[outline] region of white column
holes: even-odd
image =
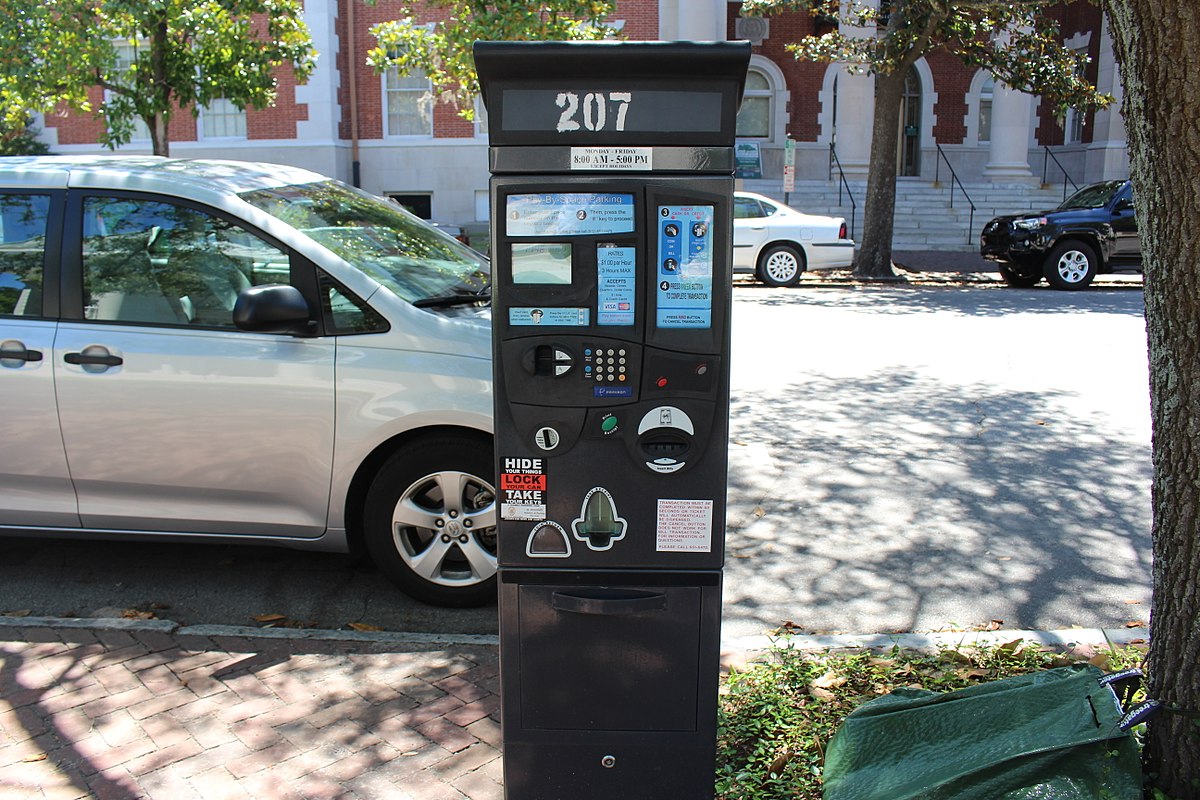
[[[1014,182],[1027,182],[1032,176],[1028,155],[1033,98],[1028,94],[1013,89],[997,81],[993,90],[991,136],[988,162],[984,168],[984,176],[993,183]]]
[[[868,174],[873,130],[874,108],[874,77],[866,74],[851,74],[842,67],[838,75],[837,104],[837,122],[834,132],[834,140],[837,157],[849,180],[865,180]]]
[[[837,121],[834,131],[834,137],[837,156],[848,179],[855,180],[865,180],[868,176],[874,116],[874,77],[867,74],[853,74],[843,67],[838,74],[837,105]],[[851,38],[872,38],[877,35],[874,27],[855,27],[842,22],[839,29],[842,34]],[[878,8],[878,0],[864,0],[863,4]]]
[[[1087,154],[1087,173],[1082,180],[1090,181],[1127,178],[1129,174],[1129,158],[1125,124],[1121,111],[1123,92],[1108,25],[1103,25],[1098,64],[1098,90],[1112,94],[1116,99],[1108,108],[1096,113],[1094,119],[1093,141]]]
[[[660,36],[663,40],[700,41],[726,41],[728,0],[659,0],[659,24]]]

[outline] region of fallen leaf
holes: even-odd
[[[257,622],[264,623],[268,623],[279,622],[287,619],[286,615],[275,613],[267,613],[254,616],[252,619]]]
[[[1129,644],[1137,644],[1139,645],[1146,644],[1146,639],[1136,638],[1138,639],[1133,639],[1129,640]]]
[[[765,510],[760,506],[756,506],[753,511],[754,517],[759,518],[765,516]]]
[[[1001,556],[997,558],[997,560],[1002,561],[1007,561],[1012,560],[1012,557],[1006,556]]]
[[[40,754],[31,755],[24,758],[22,760],[23,763],[30,763],[42,761],[47,759],[47,755],[44,753],[38,753]]]
[[[1142,604],[1142,600],[1132,599],[1128,599],[1123,602],[1129,605],[1138,605]]]
[[[144,611],[134,608],[130,608],[128,609],[124,609],[121,613],[122,618],[127,619],[146,620],[155,619],[155,614],[151,611]]]
[[[1135,628],[1144,627],[1144,623],[1136,620],[1132,620],[1125,623],[1125,628]]]
[[[785,749],[771,764],[768,770],[768,775],[780,775],[793,755],[792,749]]]
[[[1089,659],[1088,658],[1088,663],[1102,670],[1108,670],[1110,663],[1110,659],[1107,652],[1101,652]]]
[[[844,677],[831,671],[824,674],[810,683],[809,686],[825,689],[833,688],[844,685],[848,680]]]
[[[832,701],[836,699],[836,693],[818,687],[810,686],[808,689],[809,694],[816,699],[827,702]]]
[[[1034,420],[1035,424],[1040,426],[1044,426],[1048,423],[1042,420]]]
[[[984,678],[989,677],[989,673],[987,670],[976,668],[966,670],[961,670],[957,673],[959,677],[965,679]]]
[[[888,658],[873,657],[868,659],[868,664],[875,667],[886,668],[894,666],[897,660]]]
[[[31,614],[31,610],[27,609],[22,610],[5,612],[4,616],[15,617],[26,617]]]
[[[1000,645],[997,649],[1008,654],[1014,654],[1020,651],[1024,646],[1026,642],[1022,639],[1018,639]]]
[[[991,619],[986,628],[986,630],[991,631],[995,631],[1000,629],[1004,625],[1004,620],[996,619]]]
[[[372,632],[383,631],[384,628],[377,626],[364,623],[353,622],[348,624],[347,626],[356,631],[363,632]]]

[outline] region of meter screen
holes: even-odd
[[[505,229],[508,236],[541,236],[602,235],[634,232],[635,207],[633,194],[620,193],[546,193],[507,196],[505,212]]]
[[[658,211],[657,284],[657,325],[661,328],[711,328],[713,299],[713,241],[714,207],[710,205],[687,205],[683,206],[659,206]]]
[[[570,243],[543,243],[511,244],[512,279],[514,284],[559,285],[570,285],[572,278],[572,253]]]

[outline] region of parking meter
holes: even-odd
[[[750,50],[747,43],[478,43],[474,55],[489,119],[494,366],[504,779],[508,800],[562,800],[566,798],[705,798],[713,794],[727,458],[734,135]]]

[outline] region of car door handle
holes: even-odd
[[[109,354],[102,355],[96,354],[72,353],[68,353],[64,355],[64,361],[69,364],[76,365],[100,365],[108,367],[118,366],[123,364],[123,360],[121,357]]]
[[[43,360],[43,354],[40,350],[28,349],[21,345],[20,349],[0,350],[0,360],[18,360],[28,362],[35,362]]]

